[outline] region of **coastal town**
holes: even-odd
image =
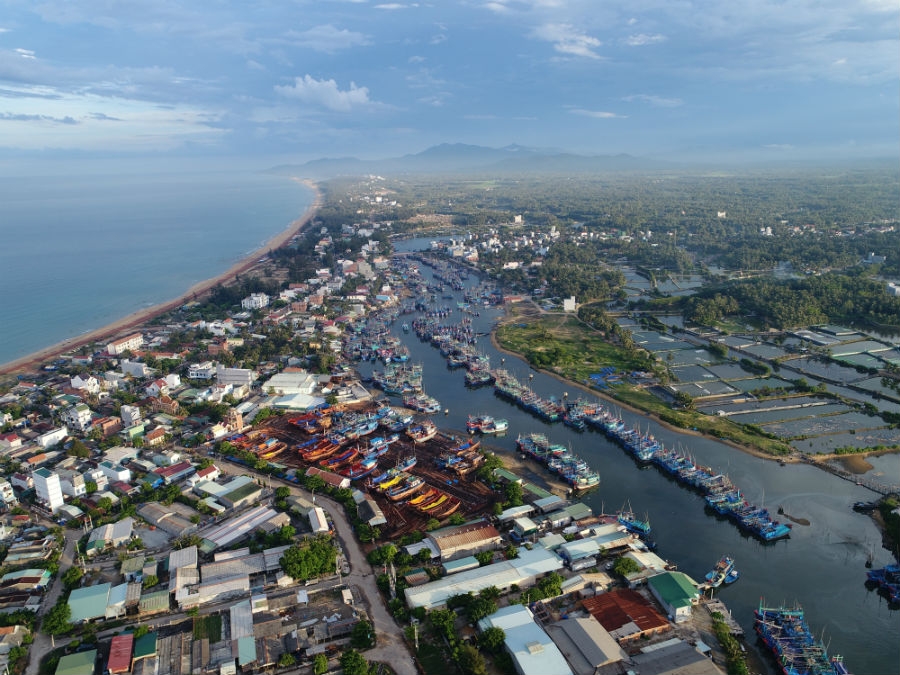
[[[884,336],[826,320],[790,330],[689,320],[641,301],[689,296],[706,282],[695,273],[650,280],[644,268],[626,259],[607,260],[590,283],[620,283],[606,307],[587,314],[578,291],[565,295],[528,275],[550,260],[554,247],[576,247],[620,233],[531,226],[519,213],[464,235],[424,209],[397,221],[402,204],[383,180],[370,178],[338,193],[353,206],[316,213],[291,238],[220,284],[104,339],[69,345],[49,357],[9,370],[0,393],[2,546],[0,659],[12,675],[342,673],[704,674],[760,672],[846,673],[853,665],[830,653],[798,606],[761,605],[754,618],[734,617],[718,592],[739,580],[741,561],[717,553],[705,578],[694,579],[657,547],[649,520],[630,507],[594,510],[581,497],[603,486],[603,467],[585,453],[552,440],[557,427],[611,441],[642,470],[655,471],[697,496],[702,510],[763,546],[786,541],[804,519],[753,502],[723,467],[709,466],[624,418],[621,410],[638,411],[654,424],[727,441],[779,465],[807,465],[869,492],[857,509],[878,514],[884,529],[897,519],[897,477],[863,475],[864,455],[900,448],[900,346]],[[491,390],[500,403],[488,411],[440,397],[430,383],[453,376],[470,391]],[[870,590],[896,610],[900,597],[900,568],[891,564],[869,571]],[[576,360],[564,356],[576,324],[616,353],[582,350]],[[545,431],[526,433],[509,422],[514,411],[545,424]],[[444,374],[424,371],[412,347],[446,363]],[[556,394],[536,393],[533,371],[556,377]],[[419,234],[428,240],[426,251],[401,251],[398,243]],[[514,453],[494,446],[503,435],[516,440]],[[880,222],[867,228],[883,235],[896,226]],[[747,649],[749,637],[758,635],[766,650]],[[894,281],[885,281],[885,293],[900,296]],[[871,252],[859,264],[884,263]],[[653,240],[648,229],[631,236]]]

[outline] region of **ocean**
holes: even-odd
[[[0,365],[103,326],[133,312],[178,297],[196,283],[219,274],[282,231],[305,212],[313,200],[312,190],[288,177],[248,173],[148,174],[144,175],[7,177],[0,181],[0,300],[4,315],[0,327]]]

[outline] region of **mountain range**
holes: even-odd
[[[497,148],[457,143],[432,146],[421,152],[393,158],[363,160],[353,157],[315,159],[299,165],[285,164],[268,169],[270,173],[298,175],[315,179],[325,179],[342,175],[383,174],[395,175],[488,172],[493,174],[524,173],[591,173],[615,171],[648,170],[671,168],[672,164],[623,154],[615,155],[579,155],[552,149],[541,149],[515,145]]]

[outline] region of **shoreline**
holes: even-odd
[[[48,360],[77,349],[92,342],[115,337],[119,334],[136,329],[149,321],[178,307],[194,297],[203,295],[232,278],[253,269],[258,263],[259,258],[285,245],[309,224],[322,205],[323,194],[317,183],[311,180],[292,177],[291,179],[304,185],[313,192],[313,199],[306,211],[293,221],[282,231],[274,235],[261,246],[242,258],[220,274],[195,284],[177,297],[134,312],[101,327],[67,339],[14,360],[0,364],[0,376],[7,376],[35,370]]]

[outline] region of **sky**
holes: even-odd
[[[603,155],[623,153],[652,158],[720,160],[812,160],[900,156],[900,2],[894,0],[441,0],[437,2],[391,2],[355,0],[0,0],[0,154],[19,159],[131,157],[232,159],[246,162],[303,161],[323,157],[391,158],[446,142],[502,147],[511,144]]]

